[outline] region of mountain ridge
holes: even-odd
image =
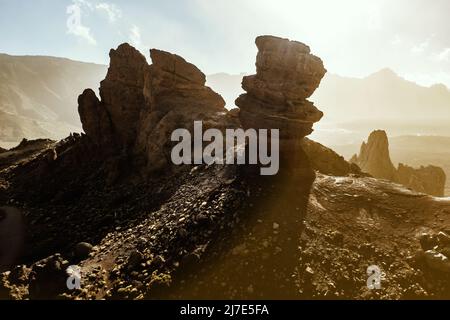
[[[58,139],[63,138],[73,131],[79,131],[80,124],[76,110],[76,98],[85,87],[97,88],[99,81],[106,71],[107,66],[90,63],[86,63],[64,58],[45,56],[17,56],[1,53],[0,58],[0,110],[2,114],[2,121],[3,125],[0,131],[0,141],[18,142],[23,138],[29,139],[47,137]]]

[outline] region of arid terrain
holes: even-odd
[[[206,85],[206,77],[197,67],[175,54],[155,49],[150,50],[151,65],[134,47],[125,43],[110,51],[110,66],[98,92],[87,88],[78,96],[78,110],[84,132],[58,140],[24,140],[14,149],[0,151],[0,268],[0,299],[189,299],[418,299],[429,298],[450,299],[450,199],[418,192],[388,179],[375,178],[356,163],[349,162],[332,150],[307,138],[325,114],[309,100],[326,73],[325,65],[304,43],[271,36],[256,37],[256,74],[243,77],[243,92],[236,100],[236,108],[228,110],[222,97]],[[280,129],[280,170],[276,176],[261,176],[258,165],[172,165],[170,133],[180,127],[192,130],[193,120],[201,120],[211,128]],[[370,289],[367,285],[369,266],[378,266],[383,273],[380,289]],[[67,287],[69,265],[81,268],[81,287],[73,290]]]

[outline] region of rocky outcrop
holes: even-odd
[[[446,175],[443,169],[439,167],[430,165],[425,167],[423,165],[419,168],[413,168],[404,164],[400,163],[398,167],[397,174],[397,182],[398,182],[415,190],[421,192],[436,196],[444,196],[445,185],[446,181]]]
[[[194,65],[185,61],[182,57],[161,50],[151,49],[150,54],[153,63],[149,66],[144,56],[126,42],[110,52],[110,65],[106,78],[100,83],[100,101],[92,90],[88,89],[78,98],[80,116],[87,138],[99,147],[99,151],[113,152],[125,155],[134,162],[139,162],[138,168],[150,170],[157,170],[168,166],[170,151],[170,134],[176,128],[192,129],[194,120],[201,120],[212,126],[224,127],[227,111],[224,107],[225,103],[221,96],[205,85],[205,75]]]
[[[240,109],[240,120],[244,128],[255,128],[259,129],[276,128],[280,129],[280,152],[282,166],[301,166],[302,160],[302,150],[299,144],[302,138],[311,133],[313,124],[322,118],[323,113],[316,108],[313,103],[307,100],[318,86],[326,71],[320,58],[311,54],[308,46],[299,42],[271,36],[261,36],[256,38],[256,44],[258,51],[256,62],[256,74],[244,77],[242,83],[242,88],[247,92],[239,96],[235,103]]]
[[[78,98],[80,120],[81,120],[83,129],[90,140],[96,145],[105,149],[111,149],[115,147],[115,142],[113,138],[112,124],[109,113],[105,107],[97,97],[92,89],[86,89]]]
[[[240,121],[244,129],[279,129],[280,137],[280,170],[275,176],[261,176],[258,170],[250,166],[244,166],[237,169],[242,176],[240,181],[246,183],[248,197],[239,217],[239,222],[223,237],[215,241],[213,246],[214,250],[206,250],[205,263],[192,269],[198,271],[178,280],[179,285],[167,296],[171,298],[200,298],[205,295],[214,298],[222,299],[228,297],[239,299],[271,297],[275,299],[292,298],[297,294],[293,278],[296,272],[298,253],[298,236],[306,209],[310,190],[315,177],[314,170],[301,144],[304,137],[312,132],[312,125],[322,117],[322,113],[310,102],[306,100],[318,86],[321,78],[326,72],[320,59],[310,54],[309,48],[301,43],[271,36],[262,36],[255,39],[258,50],[256,61],[256,75],[245,77],[241,85],[247,93],[240,96],[236,101]]]
[[[362,173],[360,168],[354,163],[346,161],[343,157],[339,155],[331,149],[326,147],[321,144],[307,138],[304,138],[301,142],[301,146],[304,150],[308,157],[310,162],[313,169],[321,173],[326,174],[338,176],[346,176],[350,174],[354,174],[361,175]]]
[[[381,130],[376,130],[371,133],[367,142],[363,142],[358,156],[354,156],[351,160],[351,162],[356,163],[361,169],[361,170],[370,174],[375,177],[394,181],[396,173],[395,167],[392,163],[389,152],[389,141],[386,132]]]
[[[423,167],[416,169],[400,163],[396,169],[391,160],[389,152],[389,142],[386,132],[382,130],[376,130],[370,134],[368,141],[362,144],[359,155],[354,155],[350,161],[356,164],[364,171],[377,178],[385,179],[402,184],[416,191],[425,193],[436,196],[444,196],[446,176],[444,171],[441,167],[431,166]]]
[[[205,85],[206,79],[204,74],[194,65],[185,61],[182,57],[161,50],[151,49],[150,54],[153,64],[149,66],[145,78],[144,94],[149,109],[141,113],[141,119],[138,126],[139,130],[135,151],[145,159],[149,171],[163,167],[170,163],[170,136],[173,130],[180,128],[185,128],[192,132],[194,120],[203,120],[203,127],[212,127],[221,129],[227,126],[236,127],[238,123],[229,123],[230,119],[227,115],[228,111],[224,108],[225,103],[221,96]]]

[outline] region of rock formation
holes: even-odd
[[[439,167],[431,165],[427,166],[422,166],[416,169],[404,164],[400,163],[398,167],[397,174],[397,178],[396,182],[400,183],[416,191],[440,197],[444,196],[445,185],[446,181],[446,175],[443,169]]]
[[[101,82],[100,91],[101,101],[97,98],[92,90],[88,89],[79,98],[79,111],[84,130],[88,138],[98,146],[100,150],[124,154],[135,161],[139,161],[139,167],[154,171],[168,166],[170,151],[170,133],[177,128],[192,128],[194,120],[201,120],[208,125],[222,128],[227,111],[224,107],[225,103],[221,96],[205,86],[205,76],[197,67],[178,56],[164,51],[153,49],[149,53],[154,64],[148,65],[144,56],[126,42],[110,52],[110,65],[106,78]]]
[[[196,66],[185,61],[182,57],[159,50],[151,49],[150,54],[153,63],[145,74],[144,94],[149,108],[141,114],[141,119],[139,125],[139,133],[135,150],[139,154],[143,156],[149,170],[154,170],[170,163],[170,136],[173,130],[180,128],[185,128],[192,132],[194,120],[203,120],[203,127],[212,127],[221,129],[227,126],[236,127],[238,123],[229,123],[228,111],[224,108],[225,103],[221,96],[205,85],[206,80],[205,76]]]
[[[307,100],[318,86],[326,71],[320,58],[310,54],[310,48],[305,44],[271,36],[261,36],[256,38],[256,44],[258,51],[256,62],[256,75],[244,76],[241,87],[247,92],[238,97],[235,103],[240,109],[240,120],[244,128],[278,128],[280,132],[280,155],[282,166],[296,167],[301,166],[303,152],[299,144],[302,138],[311,133],[313,124],[321,119],[323,115],[311,102]]]
[[[364,171],[377,178],[385,179],[402,184],[416,191],[425,193],[436,196],[443,196],[445,187],[446,175],[442,168],[434,166],[423,167],[416,169],[400,163],[397,169],[393,166],[389,152],[389,142],[386,132],[382,130],[376,130],[370,134],[368,141],[362,143],[359,155],[354,155],[350,161],[356,164]]]
[[[357,164],[361,169],[361,170],[370,174],[375,177],[394,181],[396,173],[394,165],[392,164],[389,152],[389,145],[388,138],[385,131],[377,130],[371,133],[366,144],[364,141],[361,147],[358,157],[353,157],[351,161]]]
[[[183,297],[198,298],[205,294],[214,298],[222,298],[231,297],[241,299],[252,297],[292,298],[297,295],[295,285],[292,280],[296,272],[298,252],[298,234],[301,229],[311,187],[315,177],[313,168],[301,145],[303,138],[312,132],[312,125],[322,117],[322,113],[310,102],[306,100],[315,90],[326,71],[321,60],[311,54],[307,46],[298,42],[270,36],[262,36],[255,39],[258,52],[256,59],[256,75],[244,77],[242,87],[247,92],[236,100],[240,120],[244,129],[280,129],[280,169],[276,176],[262,176],[250,166],[238,170],[246,183],[249,196],[239,217],[239,223],[234,226],[225,237],[216,242],[213,250],[207,250],[205,257],[207,263],[195,269],[202,270],[183,279],[183,284],[168,297],[177,298]]]
[[[326,147],[321,144],[307,138],[304,138],[301,142],[301,146],[307,155],[313,169],[321,173],[330,175],[339,176],[346,176],[350,174],[354,174],[361,175],[362,173],[360,168],[354,163],[346,161],[343,157],[339,155],[331,149]]]

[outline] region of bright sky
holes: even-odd
[[[32,54],[58,56],[85,61],[108,64],[108,50],[123,42],[129,42],[148,56],[147,49],[158,48],[180,54],[207,74],[221,72],[236,73],[253,73],[256,50],[253,39],[258,35],[271,34],[301,41],[309,45],[314,53],[321,57],[330,72],[346,76],[362,77],[386,67],[391,68],[403,77],[425,85],[444,83],[450,88],[450,1],[446,0],[232,0],[132,0],[0,0],[0,52],[17,55]]]

